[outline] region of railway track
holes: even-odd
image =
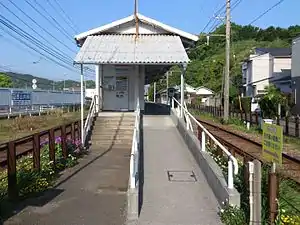
[[[248,160],[255,159],[259,159],[262,163],[266,163],[262,156],[262,144],[256,141],[252,140],[244,136],[228,130],[219,125],[197,118],[198,121],[215,137],[234,154]],[[294,180],[295,181],[300,184],[300,160],[287,154],[288,153],[282,153],[282,167],[279,168],[279,172],[284,176]]]

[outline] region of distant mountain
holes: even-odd
[[[1,72],[3,73],[10,77],[13,83],[13,88],[18,88],[27,89],[25,88],[31,89],[32,83],[32,79],[36,79],[37,83],[38,89],[47,90],[63,90],[64,86],[64,81],[55,81],[48,79],[34,76],[29,74],[25,74],[9,72]],[[65,88],[79,88],[80,86],[80,82],[79,82],[72,80],[65,80]],[[87,88],[95,88],[95,82],[92,80],[87,80],[86,83]]]

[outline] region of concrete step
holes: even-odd
[[[91,137],[92,141],[93,139],[112,140],[126,140],[134,138],[132,134],[123,135],[125,134],[116,134],[118,135],[112,134],[93,134]]]
[[[96,145],[103,145],[118,144],[130,145],[132,144],[132,140],[102,140],[104,139],[100,140],[94,139],[95,140],[91,140],[91,144]]]
[[[133,122],[135,121],[135,117],[131,118],[132,117],[128,118],[124,118],[110,117],[104,117],[106,118],[102,117],[98,117],[97,119],[96,117],[96,121],[100,121],[107,122],[105,121],[118,122]]]
[[[96,127],[92,130],[92,134],[106,134],[104,133],[111,134],[133,134],[134,130],[132,129],[125,129],[119,128],[121,129],[115,128],[104,128]]]
[[[105,124],[107,125],[99,124],[95,124],[94,127],[97,128],[104,128],[111,129],[109,128],[122,129],[133,129],[134,127],[134,125],[127,125],[111,124]]]
[[[100,133],[100,132],[102,133],[107,131],[109,133],[116,134],[120,133],[118,134],[124,134],[133,133],[134,129],[133,128],[119,127],[94,127],[94,129],[92,131],[93,135],[95,133]]]

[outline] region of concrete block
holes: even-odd
[[[138,186],[134,189],[132,189],[128,187],[127,196],[127,218],[126,225],[132,225],[137,224],[138,219],[139,215],[139,207],[138,192],[139,188]]]
[[[227,188],[227,183],[224,177],[221,169],[210,155],[206,152],[202,152],[199,140],[197,138],[194,133],[186,129],[186,125],[184,121],[176,116],[176,112],[173,110],[171,110],[171,116],[173,121],[188,147],[205,176],[208,183],[213,191],[215,195],[218,200],[219,204],[228,200],[229,203],[233,205],[240,206],[240,195],[235,188],[231,190]]]

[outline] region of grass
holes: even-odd
[[[261,142],[261,138],[262,132],[259,128],[258,126],[251,126],[249,130],[247,128],[243,122],[238,118],[230,118],[227,125],[228,126],[237,131],[241,131],[245,133],[250,134],[256,139]],[[294,150],[300,151],[300,138],[292,137],[288,136],[284,136],[284,143],[285,147],[289,149]],[[195,110],[190,110],[192,114],[197,116],[201,116],[202,119],[212,121],[216,123],[222,124],[221,119],[219,118],[213,117],[212,115]]]
[[[80,120],[80,112],[65,112],[62,110],[53,110],[48,115],[36,116],[32,116],[18,117],[11,119],[6,119],[0,120],[0,143],[6,142],[11,140],[16,139],[38,132],[49,129],[52,127],[58,126],[65,123],[69,123],[76,120]]]

